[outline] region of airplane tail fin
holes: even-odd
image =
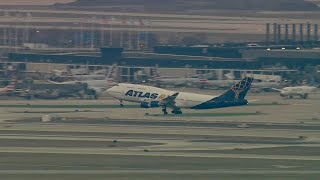
[[[117,76],[117,68],[118,68],[116,64],[114,64],[109,68],[108,73],[106,77],[107,83],[110,84],[114,84],[116,80]]]
[[[249,90],[253,80],[254,79],[250,77],[246,77],[239,82],[234,85],[226,92],[220,96],[218,98],[225,101],[242,100],[244,99],[248,91]]]
[[[155,79],[158,78],[160,78],[160,75],[157,67],[153,68],[151,68],[150,71],[150,76]]]
[[[17,81],[18,80],[15,79],[11,80],[11,81],[5,88],[9,90],[14,90],[16,87]]]

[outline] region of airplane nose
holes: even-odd
[[[112,97],[118,97],[120,93],[119,90],[119,88],[115,86],[113,87],[112,87],[106,90],[106,93]]]
[[[113,88],[114,87],[108,89],[107,88],[106,93],[110,95],[113,93],[111,93]]]

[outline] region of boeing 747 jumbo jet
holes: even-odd
[[[149,108],[150,107],[162,107],[162,111],[165,115],[168,114],[167,108],[171,108],[173,114],[182,114],[181,108],[200,109],[210,109],[237,106],[247,105],[248,101],[244,98],[250,88],[253,78],[247,77],[242,80],[234,85],[227,91],[223,94],[219,96],[214,96],[201,94],[182,92],[178,92],[150,86],[134,84],[119,83],[119,84],[107,90],[108,94],[113,97],[120,100],[121,105],[122,107],[122,101],[136,102],[141,104],[141,107]]]

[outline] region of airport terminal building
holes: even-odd
[[[205,46],[193,46],[189,47],[183,46],[173,46],[163,45],[161,46],[156,46],[152,52],[148,51],[125,51],[121,48],[101,48],[100,51],[82,52],[66,52],[66,50],[56,51],[33,51],[27,50],[18,52],[8,53],[8,58],[5,63],[19,63],[22,71],[42,71],[49,72],[56,68],[60,69],[67,65],[74,65],[103,66],[109,66],[116,63],[123,69],[120,73],[120,76],[133,76],[137,68],[152,68],[154,67],[168,69],[177,72],[176,69],[191,69],[202,70],[219,69],[260,70],[276,71],[299,70],[303,70],[305,66],[316,66],[320,65],[320,49],[305,49],[294,46],[251,46],[227,47]],[[178,73],[177,76],[186,76],[192,74],[192,72],[186,73]],[[123,78],[128,81],[133,78]],[[37,63],[37,67],[33,66]]]

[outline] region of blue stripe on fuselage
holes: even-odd
[[[190,108],[193,109],[210,109],[221,108],[237,106],[247,105],[248,103],[248,101],[244,99],[244,100],[225,101],[213,101],[216,99],[211,99],[213,100],[208,101],[193,107]]]

